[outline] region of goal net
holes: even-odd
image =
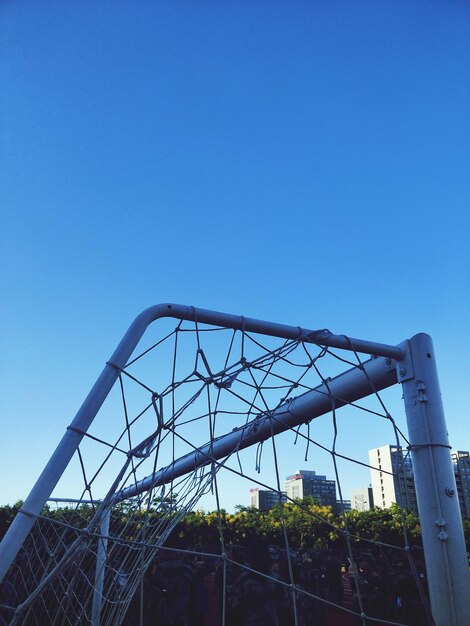
[[[66,432],[79,443],[43,507],[36,511],[25,501],[20,522],[30,524],[0,585],[0,624],[23,625],[62,624],[122,625],[166,624],[175,626],[266,623],[283,625],[325,624],[432,624],[423,554],[416,516],[396,507],[382,513],[351,511],[348,503],[350,488],[369,484],[371,470],[401,480],[408,462],[410,443],[405,432],[403,410],[389,389],[397,380],[395,359],[379,343],[364,347],[358,341],[319,331],[268,325],[266,335],[250,320],[222,316],[219,323],[187,306],[184,319],[163,318],[150,327],[130,358],[109,360],[105,369],[111,387],[89,427],[82,428],[76,419]],[[390,443],[402,452],[389,472],[369,463],[367,449]]]

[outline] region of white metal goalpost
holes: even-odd
[[[136,591],[155,554],[183,515],[194,507],[199,496],[210,488],[217,490],[216,475],[227,466],[227,458],[268,441],[311,422],[315,418],[342,408],[399,383],[402,387],[419,512],[432,615],[436,626],[468,626],[470,622],[470,577],[458,499],[432,341],[427,334],[419,334],[394,346],[333,334],[325,329],[317,331],[173,304],[160,304],[143,311],[133,322],[82,405],[0,544],[0,583],[8,584],[9,576],[26,550],[29,560],[38,560],[38,571],[24,583],[27,590],[16,604],[3,601],[7,624],[21,624],[31,605],[60,583],[60,592],[55,591],[54,602],[67,595],[73,586],[91,590],[81,604],[76,623],[121,624],[132,594],[122,599],[123,590],[112,590],[106,573],[124,549],[132,548],[132,556],[121,557],[129,571],[140,571],[131,588]],[[125,403],[126,428],[108,453],[122,452],[123,462],[97,504],[89,497],[90,514],[85,523],[80,522],[73,531],[58,519],[53,523],[68,536],[56,534],[61,547],[47,566],[46,561],[54,551],[54,540],[49,537],[47,547],[24,548],[32,530],[42,523],[42,512],[77,450],[87,491],[80,501],[84,506],[92,482],[83,466],[80,447],[110,391],[129,371],[130,359],[146,330],[154,321],[166,318],[191,323],[194,328],[196,364],[190,375],[177,381],[174,374],[166,391],[156,393],[149,385],[140,384],[149,399],[146,408],[155,418],[153,427],[133,441],[129,434],[138,420],[131,418]],[[273,387],[257,380],[255,374],[262,372],[262,381],[271,377],[273,364],[298,365],[287,356],[295,348],[321,347],[320,358],[331,349],[368,356],[331,377],[320,377],[317,385],[304,385],[302,376],[315,369],[318,357],[306,359],[299,382],[277,374],[287,390],[284,397],[267,406]],[[152,534],[138,535],[120,526],[120,536],[112,535],[113,511],[132,501],[141,513],[145,497],[164,502],[167,493],[173,494],[175,483],[184,506],[152,521]],[[195,412],[190,419],[199,419],[196,408],[205,393],[208,408],[200,414],[208,419],[209,441],[202,445],[186,440],[187,452],[167,457],[158,457],[161,444],[191,406]],[[242,337],[241,358],[212,370],[200,341],[201,328],[233,330],[228,355],[232,349],[236,332]],[[241,394],[232,387],[242,382],[254,395],[246,404],[246,419],[221,434],[215,428],[219,397],[227,391],[238,401]],[[243,344],[248,334],[282,339],[286,343],[256,360],[246,359]],[[190,388],[178,408],[173,397],[186,386]],[[178,326],[173,342],[177,343],[185,328]],[[141,476],[137,470],[140,464],[151,470]],[[118,580],[120,569],[115,566],[112,580]],[[110,540],[113,544],[114,556],[110,557]],[[175,355],[172,372],[178,368]],[[64,603],[60,611],[71,611]],[[77,582],[78,563],[81,581]]]

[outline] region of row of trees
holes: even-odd
[[[176,547],[202,546],[219,545],[221,531],[226,544],[249,545],[256,537],[263,537],[271,544],[283,545],[286,533],[290,545],[295,548],[328,549],[338,547],[344,543],[344,530],[348,530],[354,542],[359,542],[361,537],[374,541],[399,546],[404,546],[404,524],[410,543],[417,546],[421,545],[421,530],[418,517],[412,513],[401,510],[396,504],[388,509],[375,508],[369,511],[350,511],[344,516],[336,516],[330,507],[317,505],[310,497],[301,502],[278,505],[267,511],[261,511],[252,507],[237,506],[235,513],[194,511],[187,513],[177,525],[170,538],[170,544]],[[5,534],[22,503],[19,502],[12,506],[0,506],[0,539]],[[71,525],[76,525],[77,512],[66,508],[45,512],[54,517],[64,519],[68,518]],[[463,521],[467,548],[470,546],[470,519]],[[91,516],[91,511],[85,507],[80,512],[82,523]],[[130,512],[123,508],[119,513],[123,522],[129,520]],[[143,510],[137,517],[136,523],[143,522],[146,514]],[[149,515],[160,516],[157,508]]]
[[[403,519],[401,510],[397,507],[386,510],[376,509],[364,512],[352,511],[346,515],[346,519],[333,513],[331,507],[318,505],[306,498],[300,505],[292,503],[278,505],[267,511],[261,511],[252,507],[239,506],[233,515],[222,510],[220,516],[215,512],[206,513],[197,511],[187,514],[174,531],[172,542],[182,545],[206,545],[216,543],[222,529],[225,542],[235,544],[250,544],[256,537],[263,537],[271,544],[282,545],[285,540],[284,533],[286,533],[290,546],[297,548],[325,549],[337,547],[344,542],[344,531],[346,527],[355,542],[361,537],[394,545],[403,545]],[[419,545],[421,541],[421,533],[418,518],[406,512],[406,525],[412,538],[412,543]]]

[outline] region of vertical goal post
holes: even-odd
[[[160,318],[170,318],[304,342],[371,355],[370,359],[342,373],[297,397],[288,399],[274,410],[259,414],[244,425],[175,460],[137,483],[116,493],[108,506],[172,481],[195,469],[218,461],[234,451],[246,448],[331,411],[331,397],[335,397],[335,409],[371,394],[371,389],[379,391],[398,383],[402,384],[427,572],[432,613],[436,626],[468,626],[470,622],[470,579],[461,517],[432,342],[428,335],[420,334],[394,346],[334,334],[326,330],[311,330],[175,304],[161,304],[146,309],[134,321],[114,352],[21,508],[0,545],[0,582],[2,581],[107,396],[125,367],[148,326]],[[93,624],[99,624],[99,606],[94,602]],[[97,561],[97,574],[102,575],[103,552]]]

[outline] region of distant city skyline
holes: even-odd
[[[411,455],[394,445],[388,444],[369,450],[371,486],[365,487],[358,487],[351,490],[350,500],[339,501],[336,496],[336,481],[328,480],[326,476],[317,474],[315,470],[299,470],[287,476],[284,485],[285,489],[281,493],[271,490],[255,488],[250,488],[250,506],[267,511],[280,501],[284,502],[313,497],[318,504],[331,506],[336,512],[340,512],[343,505],[347,511],[351,509],[366,511],[374,507],[388,508],[394,504],[418,514],[418,508]],[[463,518],[470,518],[470,451],[454,450],[451,455],[461,513]]]

